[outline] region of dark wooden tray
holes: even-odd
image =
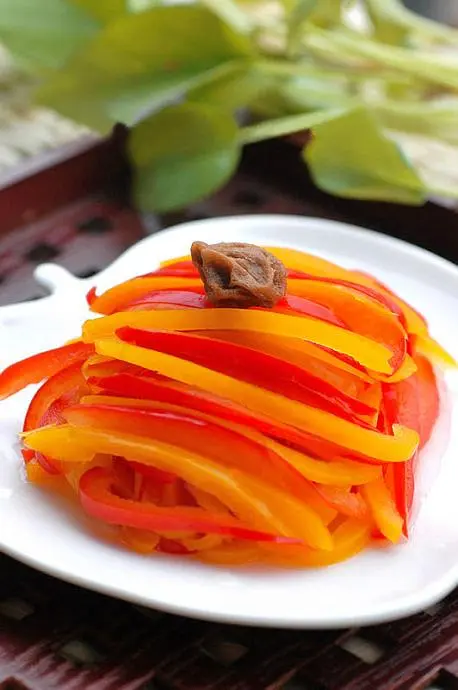
[[[301,632],[262,630],[205,623],[148,611],[63,583],[1,555],[0,560],[0,689],[5,690],[364,690],[458,690],[458,593],[452,595],[438,607],[403,621],[362,630]],[[119,131],[111,141],[84,148],[80,154],[17,180],[0,190],[0,304],[42,296],[33,279],[33,268],[42,261],[57,261],[82,277],[98,271],[144,234],[184,219],[244,213],[288,213],[333,218],[371,227],[418,244],[458,262],[458,215],[432,204],[420,209],[337,200],[316,190],[299,161],[296,148],[277,141],[248,149],[236,178],[216,196],[179,214],[163,218],[139,217],[129,205],[129,171],[123,153],[123,132]]]

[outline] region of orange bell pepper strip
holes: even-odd
[[[176,357],[131,345],[113,339],[97,341],[96,349],[100,353],[147,368],[174,379],[219,395],[235,402],[243,400],[244,406],[253,411],[283,420],[288,424],[342,446],[357,453],[385,462],[403,462],[412,456],[418,446],[418,435],[413,431],[400,426],[393,428],[393,436],[383,434],[370,428],[364,428],[321,410],[290,400],[271,392]]]
[[[403,520],[396,508],[390,492],[382,478],[378,478],[372,482],[364,485],[360,489],[363,497],[368,505],[376,525],[383,536],[393,543],[397,543],[401,537],[403,529]]]
[[[203,286],[200,278],[186,278],[164,277],[159,276],[155,277],[137,277],[119,284],[108,290],[99,296],[92,297],[90,306],[91,310],[96,313],[109,315],[122,310],[132,302],[144,297],[150,293],[159,290],[172,289],[197,291],[203,293]]]
[[[397,371],[403,362],[407,351],[407,335],[398,318],[391,312],[372,299],[353,289],[330,283],[317,280],[290,280],[288,285],[289,290],[294,294],[302,296],[327,306],[342,320],[349,329],[383,344],[392,350],[391,364],[393,372]]]
[[[125,327],[116,333],[125,342],[179,357],[214,370],[278,393],[292,399],[326,410],[355,421],[357,415],[373,415],[377,410],[355,397],[347,395],[337,387],[310,373],[305,369],[289,363],[280,358],[234,343],[216,340],[199,335],[179,332],[147,331]]]
[[[8,367],[0,373],[0,400],[5,399],[23,389],[29,385],[38,383],[43,380],[54,375],[62,369],[76,362],[80,362],[95,351],[93,345],[77,341],[77,342],[40,353],[20,361]]]
[[[207,457],[157,440],[85,427],[62,426],[45,428],[30,432],[24,438],[25,447],[50,455],[55,455],[62,462],[86,462],[96,453],[120,455],[165,471],[175,473],[188,483],[195,485],[216,496],[243,522],[257,530],[305,541],[313,548],[332,548],[332,542],[329,531],[315,512],[309,507],[295,499],[295,503],[301,507],[301,523],[292,520],[290,511],[282,508],[282,502],[286,497],[290,501],[294,500],[282,491],[277,491],[269,506],[260,494],[252,492],[250,486],[254,478],[240,471],[226,468]],[[309,519],[304,519],[306,508]]]
[[[144,503],[122,498],[113,493],[112,488],[113,477],[110,469],[99,467],[88,470],[81,478],[79,485],[79,496],[82,507],[88,515],[110,524],[119,525],[156,532],[177,532],[219,534],[252,541],[270,541],[283,544],[288,543],[287,539],[252,529],[227,516],[209,513],[199,508],[175,506],[170,508],[159,507],[149,503]]]
[[[355,333],[309,317],[298,317],[266,311],[221,308],[204,310],[176,310],[120,313],[88,321],[84,324],[83,332],[85,341],[90,342],[111,336],[119,329],[126,326],[141,329],[172,331],[203,331],[222,330],[251,331],[271,334],[294,340],[299,339],[325,346],[349,356],[372,370],[388,374],[394,373],[390,361],[393,353],[382,344]]]
[[[303,496],[301,489],[303,484],[307,490],[307,485],[300,472],[290,465],[276,449],[262,445],[262,436],[247,437],[239,433],[239,427],[229,428],[208,415],[195,416],[175,406],[150,403],[150,407],[136,408],[127,405],[87,404],[73,405],[64,411],[64,418],[74,426],[95,427],[150,438],[175,445],[181,448],[206,455],[225,466],[239,468],[250,474],[261,477],[266,482],[277,485],[299,497]],[[378,468],[363,464],[362,477],[372,469],[371,479],[375,475]]]

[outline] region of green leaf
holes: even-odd
[[[295,115],[270,120],[246,127],[241,129],[239,137],[242,143],[247,144],[300,132],[316,127],[318,125],[340,117],[347,110],[343,108],[338,108],[330,110],[321,110],[314,112]]]
[[[227,111],[231,112],[237,109],[250,106],[252,102],[271,86],[272,78],[258,69],[257,63],[250,60],[232,62],[225,73],[214,79],[189,91],[189,98],[194,102],[200,102],[215,105]]]
[[[71,5],[64,0],[0,0],[0,40],[13,54],[19,62],[33,72],[60,69],[69,57],[97,32],[99,24],[80,8]]]
[[[184,94],[189,89],[212,80],[225,71],[232,60],[251,55],[253,50],[250,40],[233,31],[220,19],[205,8],[193,5],[156,7],[140,14],[128,15],[109,24],[89,46],[72,60],[64,71],[54,76],[41,90],[39,97],[41,102],[102,132],[109,130],[112,124],[118,121],[131,125]]]
[[[115,18],[123,15],[128,12],[128,0],[70,0],[70,4],[77,6],[102,23],[107,23]]]
[[[425,202],[425,188],[420,178],[406,159],[397,145],[385,136],[369,112],[358,109],[346,114],[341,117],[314,127],[314,140],[304,149],[304,157],[308,164],[315,182],[321,189],[341,197],[376,200],[416,205]]]
[[[200,104],[185,103],[166,108],[135,127],[130,135],[129,150],[131,158],[136,167],[135,198],[140,208],[163,212],[179,209],[215,191],[231,177],[239,161],[240,149],[237,140],[237,128],[232,116],[218,109]]]

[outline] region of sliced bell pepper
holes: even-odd
[[[343,515],[360,520],[367,520],[369,514],[368,507],[366,503],[359,492],[353,492],[350,487],[327,486],[317,483],[316,488],[318,492],[329,505]]]
[[[298,339],[326,346],[350,356],[364,366],[381,373],[391,374],[394,370],[390,363],[392,351],[383,345],[366,337],[310,317],[293,316],[266,311],[241,309],[229,309],[222,308],[209,310],[176,310],[121,313],[87,321],[83,327],[84,339],[89,342],[112,336],[119,329],[125,326],[130,326],[134,328],[173,331],[203,331],[222,330],[251,331],[271,334],[294,340]]]
[[[205,456],[150,439],[85,427],[62,426],[44,428],[28,433],[24,439],[25,446],[57,457],[62,462],[86,462],[96,453],[121,455],[168,472],[174,472],[189,484],[197,485],[215,496],[230,508],[233,513],[243,522],[252,525],[253,529],[306,541],[313,548],[330,548],[330,533],[315,511],[280,490],[272,497],[268,506],[262,492],[253,493],[255,478],[237,470],[228,470]],[[290,508],[292,501],[296,506],[302,506],[300,523],[292,517],[294,513]],[[306,512],[310,520],[304,520]],[[284,498],[288,499],[283,509]]]
[[[284,312],[304,315],[319,319],[325,322],[333,324],[340,327],[345,328],[346,326],[345,322],[338,318],[332,310],[327,306],[300,296],[292,294],[287,294],[284,298],[277,303],[273,310],[277,312]]]
[[[436,341],[430,337],[419,336],[413,336],[413,348],[415,352],[424,356],[436,363],[443,368],[456,368],[458,365],[455,359]]]
[[[126,311],[133,311],[144,310],[168,307],[193,308],[208,308],[209,304],[208,300],[202,289],[201,291],[179,290],[159,290],[151,293],[139,299],[133,301],[123,308]]]
[[[67,408],[64,412],[65,419],[74,426],[95,427],[150,438],[205,455],[227,467],[237,467],[270,483],[281,487],[299,497],[303,497],[302,486],[307,490],[307,485],[301,474],[276,451],[261,444],[262,439],[253,440],[210,419],[185,413],[178,408],[162,404],[155,408],[137,408],[98,404],[81,404]],[[376,469],[366,464],[364,471],[372,470],[372,475]]]
[[[152,436],[160,440],[179,439],[173,443],[202,453],[202,446],[210,456],[228,466],[237,467],[274,485],[282,488],[301,499],[308,500],[310,493],[309,485],[303,482],[302,477],[313,482],[338,486],[357,485],[369,482],[381,475],[381,467],[337,458],[333,461],[324,462],[267,438],[245,427],[222,420],[207,414],[198,413],[198,417],[189,417],[190,413],[177,406],[151,401],[141,401],[129,399],[97,402],[95,397],[93,402],[86,399],[84,403],[67,408],[64,413],[65,419],[75,426],[93,426],[110,430],[118,430],[143,436]],[[191,420],[202,425],[193,427]]]
[[[368,375],[365,369],[355,366],[356,362],[350,363],[332,351],[304,341],[289,339],[257,332],[223,331],[212,331],[212,338],[233,342],[273,355],[293,364],[300,366],[312,372],[316,371],[320,376],[331,383],[333,379],[327,376],[323,370],[323,366],[330,367],[339,378],[339,383],[347,394],[352,395],[356,385],[358,394],[369,384],[373,384],[373,378]],[[349,375],[343,377],[342,372]]]
[[[280,394],[292,399],[306,403],[356,421],[355,415],[372,415],[376,410],[356,398],[348,396],[336,387],[300,368],[274,356],[233,343],[215,340],[197,335],[176,332],[146,331],[125,327],[116,332],[122,341],[176,356]]]
[[[333,532],[333,549],[329,551],[319,551],[301,547],[290,546],[284,553],[279,549],[265,545],[254,546],[241,544],[231,543],[207,550],[199,554],[199,559],[212,564],[228,565],[254,563],[262,563],[284,567],[317,567],[328,566],[348,559],[360,552],[370,543],[371,534],[369,525],[361,520],[347,519]]]
[[[393,543],[397,543],[401,537],[403,529],[403,520],[396,508],[389,490],[383,478],[379,478],[365,485],[360,488],[363,497],[367,503],[374,519],[376,525],[382,534]]]
[[[74,343],[40,353],[11,365],[0,373],[0,400],[7,398],[21,390],[29,385],[37,383],[55,374],[62,369],[69,366],[75,362],[80,362],[95,351],[93,345],[79,341]]]
[[[417,366],[417,372],[406,379],[395,384],[384,384],[383,388],[384,410],[385,418],[389,428],[396,424],[402,424],[417,431],[420,441],[420,449],[426,444],[430,437],[439,414],[440,401],[436,379],[433,368],[427,358],[417,354],[414,359]],[[414,496],[416,466],[418,462],[418,452],[403,465],[398,467],[393,470],[394,495],[397,508],[404,522],[403,532],[408,536],[409,521],[411,514]]]
[[[119,284],[108,290],[94,300],[91,305],[91,310],[96,313],[109,315],[121,311],[132,302],[146,296],[150,293],[159,290],[171,289],[188,290],[193,288],[197,288],[202,292],[202,281],[198,278],[163,277],[158,276],[156,277],[138,277]]]
[[[183,382],[220,395],[236,402],[242,399],[248,409],[274,418],[277,417],[292,425],[356,452],[384,462],[403,462],[412,456],[418,446],[418,436],[415,431],[399,426],[393,427],[393,436],[386,435],[370,428],[363,428],[326,412],[283,397],[271,392],[179,358],[139,347],[111,339],[96,342],[97,353],[106,355],[144,367]]]
[[[122,397],[103,399],[100,395],[84,397],[81,402],[94,403],[100,401],[110,404],[123,404],[126,398],[136,398],[139,405],[150,402],[177,405],[189,411],[213,415],[221,419],[247,426],[275,439],[288,442],[303,450],[323,459],[329,460],[344,454],[345,450],[296,428],[282,423],[259,413],[254,413],[237,403],[173,381],[155,381],[125,374],[112,377],[89,379],[88,383],[104,393]]]
[[[287,538],[261,532],[247,527],[228,517],[209,513],[198,508],[180,507],[165,508],[121,498],[114,494],[112,488],[113,474],[105,468],[91,468],[81,478],[79,486],[79,496],[81,504],[87,514],[109,524],[122,525],[139,529],[164,532],[171,531],[182,531],[192,534],[202,532],[212,534],[220,534],[235,538],[253,541],[270,541],[284,544],[292,542]]]
[[[91,307],[95,300],[97,299],[96,288],[94,285],[86,294],[86,300],[87,304]]]
[[[77,390],[84,394],[85,384],[85,380],[81,372],[81,361],[78,361],[73,364],[58,372],[52,376],[41,386],[32,399],[27,411],[23,427],[23,431],[28,431],[41,425],[43,417],[53,402],[64,395],[68,396],[73,391]]]
[[[292,293],[309,299],[331,308],[338,318],[342,320],[349,329],[383,344],[391,349],[392,353],[391,363],[393,372],[397,371],[403,362],[407,351],[407,335],[397,316],[381,305],[357,290],[333,283],[316,280],[298,280],[289,282],[288,288]]]

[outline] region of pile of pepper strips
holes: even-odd
[[[455,366],[453,359],[430,337],[424,317],[372,277],[294,250],[268,248],[288,269],[288,294],[272,309],[218,309],[208,303],[199,275],[188,256],[164,263],[157,271],[119,284],[98,297],[94,288],[86,296],[92,311],[104,316],[85,322],[80,339],[10,366],[0,376],[0,400],[27,386],[45,380],[34,396],[24,419],[23,454],[29,479],[77,499],[86,513],[97,520],[113,525],[120,540],[136,551],[171,553],[220,564],[263,562],[296,567],[327,565],[344,560],[371,544],[395,543],[408,534],[418,457],[430,436],[439,413],[439,392],[433,364]]]

